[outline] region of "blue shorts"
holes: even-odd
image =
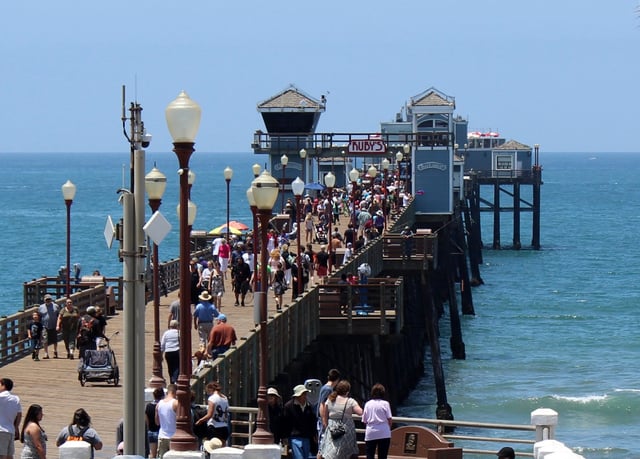
[[[148,431],[147,435],[149,444],[150,443],[158,443],[158,432]]]

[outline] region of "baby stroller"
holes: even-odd
[[[110,340],[103,340],[98,350],[86,350],[82,359],[78,372],[78,376],[81,386],[85,386],[85,382],[90,382],[105,381],[110,384],[113,383],[114,387],[119,385],[119,369],[117,365],[114,351],[110,347]],[[111,337],[120,333],[116,331]]]
[[[317,224],[315,227],[315,243],[326,244],[328,241],[325,227],[321,224]]]

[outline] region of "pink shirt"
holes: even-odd
[[[230,245],[228,244],[222,244],[219,248],[218,254],[219,258],[224,258],[228,259],[230,256]]]

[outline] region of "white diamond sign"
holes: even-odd
[[[156,211],[149,220],[144,226],[143,229],[147,235],[157,245],[159,245],[170,231],[171,229],[171,225],[162,214],[158,211]]]
[[[115,230],[111,216],[108,216],[107,219],[103,233],[107,244],[107,247],[110,249],[112,245],[114,237],[115,237]]]

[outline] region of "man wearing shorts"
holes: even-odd
[[[38,311],[40,315],[43,326],[46,330],[47,338],[44,345],[45,353],[44,359],[49,359],[49,345],[53,345],[54,354],[54,358],[58,358],[57,346],[58,336],[57,325],[59,312],[61,308],[58,304],[54,302],[52,297],[50,294],[46,294],[44,298],[44,303],[40,305]]]
[[[0,459],[13,459],[15,451],[14,441],[19,439],[20,433],[20,424],[22,413],[19,397],[10,393],[13,387],[13,381],[8,378],[0,378]]]

